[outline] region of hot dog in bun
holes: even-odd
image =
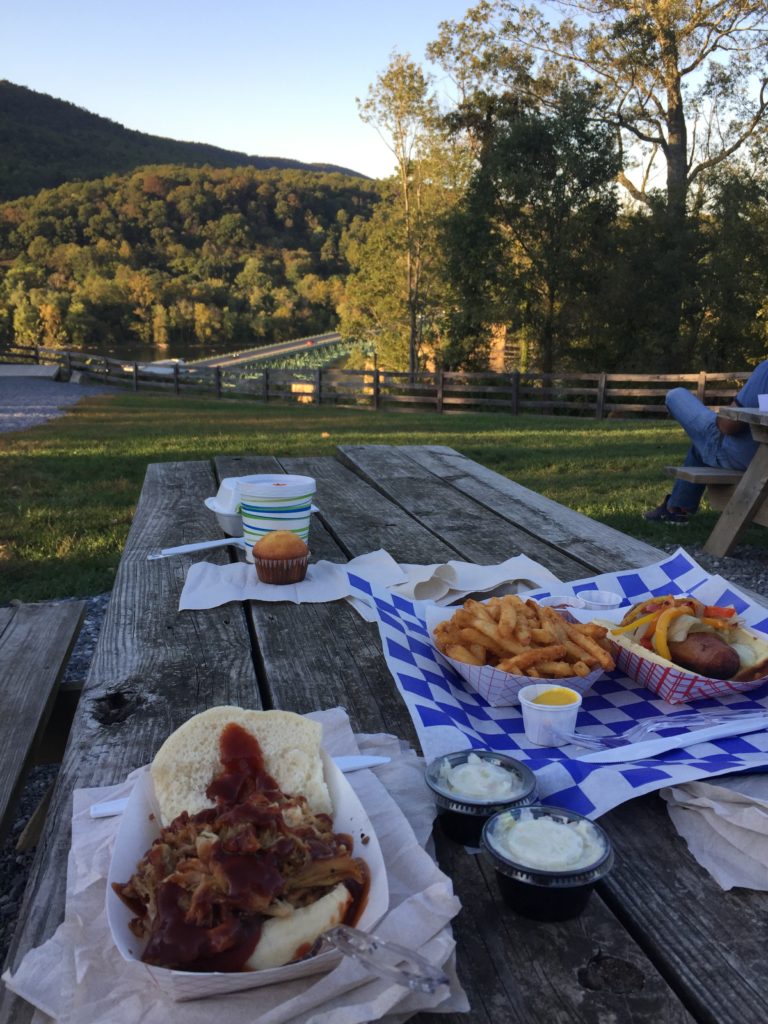
[[[666,595],[645,600],[633,606],[626,614],[619,625],[611,627],[608,635],[616,644],[659,664],[673,665],[711,679],[741,681],[760,679],[768,670],[768,642],[740,624],[733,607],[707,605],[691,596]]]
[[[337,923],[355,924],[364,906],[369,881],[367,863],[353,856],[352,836],[333,832],[331,798],[323,776],[319,725],[300,716],[280,711],[261,712],[218,706],[192,718],[166,740],[152,763],[151,774],[160,811],[161,832],[129,881],[112,887],[135,915],[130,929],[147,943],[141,958],[147,963],[181,970],[210,971],[262,970],[308,956],[319,935]]]

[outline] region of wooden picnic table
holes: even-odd
[[[377,629],[344,602],[321,604],[254,603],[178,613],[178,601],[188,566],[201,557],[224,563],[232,549],[148,562],[152,549],[216,537],[214,518],[202,505],[222,478],[260,472],[290,472],[316,477],[319,513],[313,516],[310,540],[313,557],[340,561],[382,547],[403,563],[434,563],[456,558],[490,564],[524,552],[565,580],[656,562],[664,553],[572,511],[442,446],[339,446],[335,457],[222,459],[150,464],[30,879],[8,965],[15,966],[26,951],[49,937],[61,920],[73,788],[114,784],[151,758],[166,736],[194,713],[216,704],[285,708],[299,712],[344,705],[356,731],[394,733],[418,746],[413,726],[382,655]],[[579,919],[553,924],[527,921],[500,905],[494,875],[485,862],[436,833],[437,859],[453,881],[464,908],[455,920],[459,974],[472,1006],[470,1014],[443,1016],[447,1024],[572,1024],[576,1022],[764,1024],[767,1004],[768,894],[740,889],[724,893],[690,855],[669,821],[663,800],[654,794],[629,801],[600,819],[615,844],[616,864]],[[1,1022],[30,1021],[31,1008],[5,991],[0,1008]]]
[[[754,521],[765,522],[766,516],[765,502],[768,497],[768,411],[728,405],[718,411],[718,416],[749,425],[753,437],[759,446],[747,468],[736,485],[729,489],[729,495],[715,526],[705,544],[705,550],[716,556],[724,556],[730,552],[747,526]]]

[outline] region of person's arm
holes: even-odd
[[[741,421],[735,420],[726,417],[716,416],[716,424],[720,432],[725,435],[737,435],[745,432],[748,428],[748,424]],[[732,405],[738,405],[738,402],[733,402]]]

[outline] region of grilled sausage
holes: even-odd
[[[738,653],[716,634],[703,632],[693,632],[683,641],[669,641],[669,649],[672,660],[678,665],[704,676],[717,679],[732,679],[740,670],[740,659]]]

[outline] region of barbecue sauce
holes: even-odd
[[[148,963],[191,971],[242,971],[260,940],[264,915],[245,910],[255,895],[267,906],[284,891],[286,880],[280,866],[288,863],[299,841],[313,863],[338,856],[342,846],[352,852],[352,836],[332,833],[332,820],[326,815],[316,815],[317,824],[331,833],[330,841],[308,823],[292,829],[284,821],[282,809],[293,801],[282,793],[277,782],[266,770],[263,753],[257,740],[235,722],[225,726],[220,739],[220,757],[223,768],[206,790],[206,795],[218,805],[191,816],[182,813],[169,829],[191,827],[215,834],[210,853],[210,873],[198,888],[189,891],[171,877],[158,882],[155,895],[158,912],[142,960]],[[359,918],[367,900],[370,878],[364,862],[360,862],[363,880],[343,879],[352,898],[343,922],[353,925]],[[136,932],[141,934],[146,907],[135,897],[130,883],[114,888],[138,917]],[[162,862],[162,834],[144,860],[151,864]],[[266,830],[271,840],[263,848],[257,830]],[[297,949],[295,960],[310,953],[312,947]],[[216,889],[208,882],[215,877]]]

